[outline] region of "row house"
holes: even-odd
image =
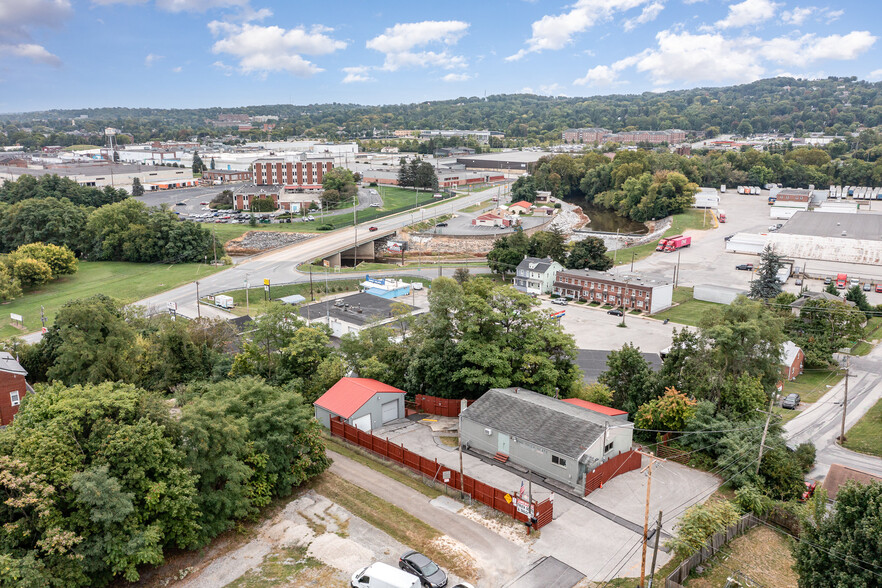
[[[652,315],[672,306],[673,285],[672,281],[664,277],[630,272],[617,273],[601,272],[593,270],[564,270],[557,273],[554,283],[554,294],[602,304],[607,304],[627,310],[635,309]]]

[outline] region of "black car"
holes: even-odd
[[[178,202],[177,201],[176,206],[185,206],[187,205],[186,202]]]
[[[436,564],[426,556],[416,551],[411,550],[402,555],[399,560],[399,567],[403,570],[419,577],[423,586],[427,588],[443,588],[447,586],[448,579],[446,573]]]
[[[801,399],[798,393],[791,393],[785,397],[781,404],[781,408],[794,409],[794,410],[799,406]]]
[[[445,222],[440,222],[435,225],[437,227],[447,227],[449,223]]]
[[[727,242],[731,240],[731,239],[736,235],[732,234],[727,236],[723,239]]]
[[[607,311],[607,314],[617,316],[623,316],[623,311],[618,309],[612,309]]]
[[[738,264],[740,265],[736,265],[736,270],[741,270],[752,271],[754,267],[753,264]]]

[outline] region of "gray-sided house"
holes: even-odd
[[[314,403],[315,417],[324,427],[329,428],[331,419],[339,416],[343,421],[364,431],[370,431],[387,423],[405,416],[404,391],[373,379],[343,377]]]
[[[460,414],[460,439],[466,448],[479,450],[498,457],[507,456],[508,461],[576,489],[581,489],[586,471],[590,472],[608,458],[631,449],[633,430],[632,423],[521,388],[489,389],[488,391]]]

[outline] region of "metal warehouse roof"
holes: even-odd
[[[856,214],[842,213],[828,213],[798,212],[777,231],[782,234],[845,238],[849,239],[882,240],[882,214],[862,212]]]
[[[345,377],[340,380],[316,401],[314,405],[323,408],[328,411],[343,418],[348,419],[377,393],[394,393],[405,394],[404,391],[373,379],[365,378],[351,378]]]

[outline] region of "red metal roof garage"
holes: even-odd
[[[330,429],[331,418],[338,417],[347,423],[365,431],[376,429],[387,423],[405,416],[404,400],[405,392],[401,390],[373,379],[365,378],[342,378],[314,403],[315,417],[323,426]]]

